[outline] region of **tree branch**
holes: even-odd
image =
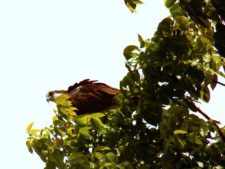
[[[184,100],[190,104],[188,105],[190,105],[197,111],[205,118],[209,121],[212,121],[212,123],[217,129],[220,136],[223,141],[224,143],[225,141],[225,136],[221,129],[220,128],[217,124],[221,122],[212,119],[204,112],[198,107],[193,103],[194,102],[187,99]],[[174,102],[179,104],[183,106],[185,106],[185,105],[174,99],[172,99]],[[190,108],[189,106],[188,108]]]
[[[219,84],[223,86],[225,86],[225,83],[220,82],[215,80],[215,81],[212,82],[215,83]]]
[[[212,119],[204,112],[192,102],[190,102],[187,100],[185,100],[192,104],[195,109],[204,117],[208,120],[210,120],[214,123],[213,124],[217,129],[220,136],[223,141],[224,143],[225,141],[225,136],[218,125],[216,124],[220,122],[217,121]]]

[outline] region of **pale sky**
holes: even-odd
[[[0,76],[1,80],[0,89],[1,95],[0,99],[1,105],[1,137],[0,141],[1,149],[1,168],[8,169],[42,169],[44,164],[35,153],[33,155],[28,152],[25,143],[28,136],[25,129],[30,122],[35,122],[34,127],[44,127],[50,125],[53,114],[52,110],[55,106],[46,102],[45,95],[49,90],[60,89],[64,89],[76,82],[86,78],[95,79],[106,83],[115,87],[119,87],[119,82],[126,73],[124,65],[123,49],[130,44],[138,44],[137,39],[137,33],[141,34],[144,38],[150,38],[153,34],[159,22],[169,14],[163,4],[163,0],[152,0],[138,8],[138,13],[132,14],[125,6],[123,0],[69,0],[65,1],[53,0],[1,0],[0,5]],[[225,89],[221,88],[213,94],[212,104],[203,109],[214,113],[213,117],[218,120],[225,122],[225,116],[222,115],[222,109],[225,110],[223,102],[224,94]]]

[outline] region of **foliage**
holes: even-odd
[[[224,59],[224,8],[220,8],[224,1],[182,0],[164,0],[165,4],[172,14],[160,22],[157,30],[152,38],[145,40],[138,34],[139,46],[131,45],[124,49],[124,55],[126,59],[127,74],[120,83],[121,94],[116,97],[118,106],[104,113],[97,113],[76,116],[76,110],[72,107],[67,95],[59,96],[55,101],[57,107],[52,125],[40,130],[32,128],[33,122],[27,128],[29,135],[27,143],[30,152],[35,151],[46,164],[46,169],[82,168],[86,169],[93,168],[117,168],[121,169],[146,168],[218,168],[225,166],[225,141],[224,134],[225,128],[218,126],[219,122],[212,119],[198,107],[198,102],[209,102],[211,93],[217,84],[225,85],[218,81],[218,76],[225,77],[222,68],[225,64]],[[141,1],[131,0],[124,0],[130,10],[134,11],[136,7]]]
[[[142,1],[140,0],[124,0],[125,3],[128,8],[131,12],[135,12],[136,10],[137,5],[142,4]]]

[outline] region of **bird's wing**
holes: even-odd
[[[68,87],[67,92],[71,92],[71,91],[80,87],[83,86],[88,85],[86,84],[91,84],[96,82],[96,80],[85,79],[79,82],[80,83],[75,83],[75,84]]]
[[[118,94],[119,93],[119,89],[114,88],[109,86],[105,84],[100,84],[100,86],[99,84],[97,88],[98,92],[99,92],[103,94],[105,94],[114,96]]]
[[[103,83],[100,83],[95,80],[92,80],[86,79],[78,83],[76,83],[68,88],[67,92],[73,97],[75,97],[84,98],[80,100],[85,100],[85,97],[90,98],[100,99],[100,97],[105,98],[103,97],[111,96],[109,97],[117,95],[119,93],[119,89],[114,88],[107,85]]]

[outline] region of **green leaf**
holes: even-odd
[[[75,117],[75,119],[74,119],[77,124],[77,125],[81,126],[90,124],[90,119],[91,121],[90,115],[86,114],[82,115],[80,115]]]
[[[92,118],[92,120],[94,124],[94,126],[95,126],[97,131],[99,134],[103,134],[105,132],[104,128],[105,126],[103,122],[102,124],[102,121],[98,118]]]
[[[100,151],[111,150],[110,147],[104,146],[99,146],[95,148],[95,151]]]
[[[86,139],[90,139],[93,137],[89,134],[90,132],[88,131],[92,128],[90,127],[83,127],[79,129],[79,134],[80,134]]]
[[[62,117],[67,118],[71,120],[74,119],[75,115],[76,117],[77,115],[75,111],[77,110],[76,108],[72,106],[72,102],[73,101],[69,100],[70,96],[66,94],[63,94],[55,98],[55,100],[54,100],[57,106],[58,110],[58,112]]]
[[[135,12],[136,10],[136,6],[143,3],[142,1],[138,0],[124,0],[125,3],[128,8],[131,12]]]
[[[49,160],[46,162],[46,164],[45,169],[55,169],[56,167],[55,163]]]
[[[29,132],[30,135],[35,135],[42,130],[38,129],[31,129]]]
[[[34,122],[31,122],[26,128],[27,133],[29,133],[31,129],[33,126]]]
[[[179,16],[175,17],[175,19],[183,31],[184,30],[188,30],[190,25],[191,24],[189,19],[185,16]]]
[[[30,141],[29,139],[26,143],[26,145],[28,149],[29,152],[32,153],[33,153],[33,151],[32,146]]]
[[[104,165],[102,165],[99,169],[111,168],[115,168],[113,167],[114,163],[110,162],[106,162],[108,163],[104,163]]]
[[[126,59],[127,60],[131,59],[130,58],[138,56],[136,55],[138,54],[134,52],[139,51],[139,48],[138,47],[134,45],[129,45],[131,46],[128,46],[125,48],[123,53]]]
[[[212,49],[212,43],[209,38],[204,36],[200,36],[201,46],[204,46],[204,49],[207,51]]]
[[[182,134],[188,134],[188,132],[184,130],[175,130],[174,133],[175,135]]]
[[[90,114],[90,117],[93,118],[101,118],[105,116],[105,114],[103,113],[94,113]]]
[[[69,100],[70,96],[66,94],[63,94],[55,98],[55,100],[54,100],[56,104],[60,104],[58,105],[62,104],[65,105],[63,104],[68,103],[70,102],[66,102]],[[73,105],[72,104],[70,101],[71,104],[69,105]]]
[[[69,136],[76,136],[76,131],[75,133],[76,129],[74,126],[69,127],[67,130],[67,134],[68,132]]]
[[[185,147],[187,145],[186,141],[178,137],[176,138],[177,142],[178,140],[179,146],[181,146],[181,148]]]
[[[116,166],[120,169],[133,169],[132,163],[127,161],[125,161],[123,162]]]
[[[170,11],[171,15],[175,18],[178,16],[185,16],[185,13],[181,6],[178,4],[174,4],[170,9]]]
[[[162,39],[162,37],[166,37],[170,35],[171,33],[170,34],[171,27],[173,22],[171,18],[168,17],[164,19],[159,23],[158,28],[158,32],[157,30],[158,35],[161,35],[157,38]],[[156,46],[157,45],[152,46],[155,48]],[[151,46],[150,46],[151,48],[153,47]],[[160,49],[163,50],[163,49],[164,48]]]
[[[168,8],[169,8],[177,1],[175,0],[164,0],[164,5]]]
[[[96,158],[99,159],[105,158],[104,157],[105,155],[99,152],[96,152],[94,153]]]
[[[203,101],[208,102],[209,102],[210,98],[210,91],[206,85],[204,88],[203,86],[203,90],[202,88],[200,92],[200,97]]]
[[[190,133],[189,139],[190,141],[198,145],[202,145],[202,142],[200,138],[198,137],[200,136],[196,136],[193,132],[191,135]]]
[[[143,48],[145,46],[145,42],[142,37],[142,36],[138,34],[138,39],[140,44],[140,48]]]
[[[214,63],[215,67],[216,70],[220,70],[219,69],[222,65],[222,61],[221,63],[222,60],[220,56],[213,56],[212,59]]]

